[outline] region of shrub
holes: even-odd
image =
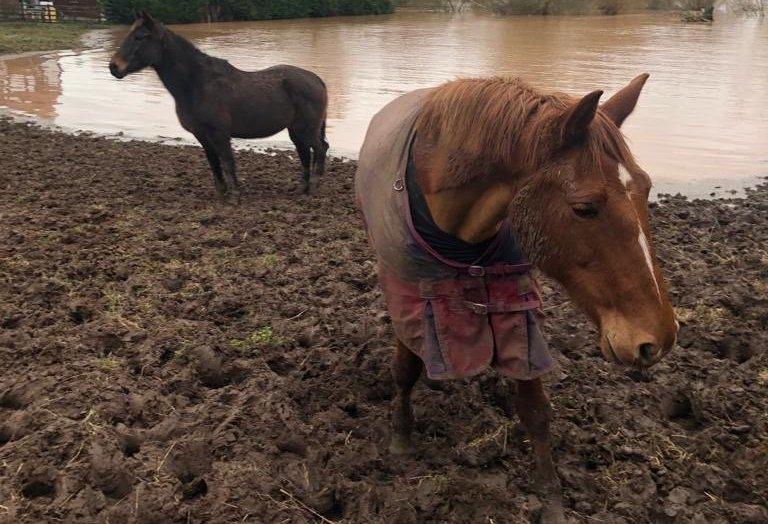
[[[104,11],[110,21],[129,23],[133,20],[136,12],[144,9],[163,22],[172,23],[182,23],[200,21],[210,19],[245,20],[312,17],[343,15],[379,14],[392,12],[394,8],[393,0],[102,0]]]
[[[583,14],[592,11],[592,0],[491,0],[484,4],[496,13],[510,15],[550,15]]]
[[[207,2],[203,0],[102,0],[103,9],[108,20],[123,23],[131,23],[139,10],[145,10],[160,20],[170,23],[186,23],[200,21],[201,11]]]
[[[678,0],[674,2],[675,7],[683,10],[698,11],[710,9],[714,9],[715,0]]]
[[[473,5],[482,7],[503,15],[570,15],[596,13],[611,15],[648,8],[653,9],[671,8],[676,1],[707,1],[705,0],[471,0]]]

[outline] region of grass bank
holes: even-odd
[[[103,24],[91,22],[43,23],[21,22],[0,22],[0,54],[18,53],[70,48],[78,45],[81,37],[86,31],[103,26]]]

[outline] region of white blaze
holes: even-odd
[[[659,301],[661,301],[661,296],[660,289],[654,270],[652,258],[648,241],[641,224],[640,218],[638,215],[633,205],[632,208],[636,215],[638,227],[638,242],[645,258],[646,264],[655,287]],[[627,190],[627,196],[629,199],[630,184],[632,180],[632,175],[623,164],[619,164],[618,169],[620,180]]]
[[[631,174],[629,172],[623,164],[619,164],[619,177],[620,181],[624,184],[627,189],[629,189],[629,185],[632,180]]]
[[[651,254],[648,242],[639,219],[638,220],[638,226],[639,230],[638,237],[638,241],[645,257],[646,263],[655,286],[660,301],[661,299],[660,289],[654,270]]]

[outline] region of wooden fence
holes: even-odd
[[[71,20],[101,20],[103,16],[98,0],[0,0],[0,20],[11,20],[45,22],[55,22]]]

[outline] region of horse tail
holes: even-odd
[[[317,175],[322,175],[325,169],[326,158],[329,147],[326,137],[326,127],[327,117],[324,115],[320,129],[320,142],[317,148],[313,150],[313,169]]]
[[[328,102],[328,97],[327,88],[324,81],[320,79],[324,89],[324,100],[324,104],[320,129],[320,146],[322,150],[323,163],[329,147],[327,140],[326,130],[327,126]]]
[[[321,138],[326,144],[327,146],[326,133],[326,124],[327,120],[328,119],[324,118],[321,125]]]

